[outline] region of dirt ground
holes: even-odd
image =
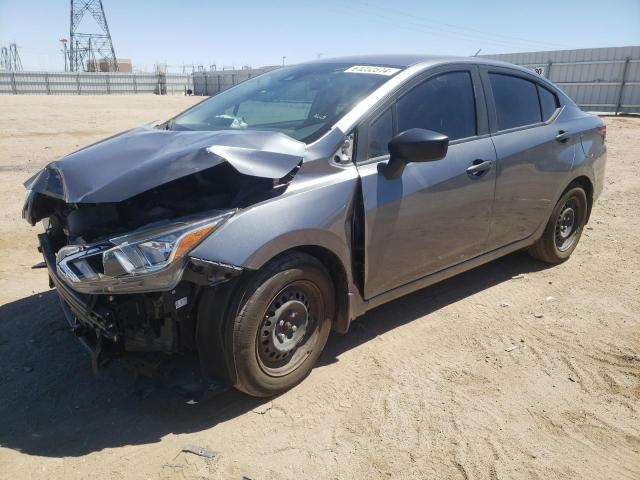
[[[325,479],[377,478],[438,479],[640,479],[640,118],[607,118],[609,151],[606,186],[572,260],[551,269],[519,252],[379,308],[357,321],[348,336],[332,335],[318,366],[300,386],[270,401],[252,399],[230,390],[193,405],[157,391],[141,395],[128,372],[117,364],[98,379],[92,375],[88,356],[65,326],[55,295],[47,286],[46,272],[29,268],[41,260],[34,240],[41,227],[31,228],[19,216],[25,192],[21,183],[47,163],[72,150],[133,126],[169,116],[201,99],[180,97],[131,96],[87,97],[0,96],[0,479],[49,478],[172,479],[176,478]],[[180,451],[188,444],[216,451],[213,460]]]

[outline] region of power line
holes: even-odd
[[[436,35],[439,37],[443,37],[452,38],[458,40],[463,40],[475,44],[479,42],[478,38],[469,35],[457,34],[441,29],[422,25],[422,24],[410,21],[402,20],[401,26],[403,30],[408,30],[424,34]],[[364,16],[368,16],[368,19],[387,25],[391,25],[395,27],[399,27],[399,22],[386,16],[382,16],[374,12],[362,11],[357,11],[361,19]],[[481,40],[484,42],[490,43],[502,46],[514,46],[503,41],[489,40]],[[343,11],[353,14],[355,10],[346,9]]]
[[[496,33],[491,33],[471,28],[458,26],[444,22],[430,19],[411,13],[394,8],[390,8],[365,2],[356,2],[359,6],[353,5],[357,10],[350,9],[350,13],[356,12],[360,15],[364,14],[379,21],[403,27],[412,30],[441,35],[453,38],[460,39],[476,43],[480,41],[502,46],[514,48],[514,42],[520,43],[520,48],[533,48],[538,49],[543,45],[547,48],[552,47],[564,47],[566,46],[532,40]],[[431,24],[437,24],[449,27],[435,26]],[[404,18],[400,21],[399,16]],[[339,5],[345,7],[350,5]]]
[[[442,25],[456,30],[460,30],[464,36],[470,34],[465,32],[470,32],[473,34],[485,36],[491,39],[499,40],[503,42],[506,40],[513,42],[514,41],[529,44],[545,45],[547,47],[569,47],[566,45],[561,45],[548,42],[527,39],[495,32],[489,32],[469,27],[464,27],[418,15],[417,14],[399,10],[396,8],[391,8],[361,0],[354,0],[354,2],[359,4],[364,7],[377,9],[381,11],[385,11],[386,15],[393,14],[407,17],[415,21]]]

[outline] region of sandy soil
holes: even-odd
[[[140,395],[127,371],[116,365],[100,378],[92,377],[88,357],[66,328],[44,271],[29,268],[41,260],[35,248],[36,229],[19,219],[24,193],[21,183],[46,163],[67,152],[134,125],[165,118],[200,99],[178,97],[0,97],[0,478],[149,478],[270,478],[605,479],[640,479],[640,176],[640,119],[608,118],[609,160],[605,192],[593,210],[592,220],[570,262],[550,269],[519,252],[379,308],[355,323],[348,336],[333,335],[318,366],[298,388],[270,401],[258,401],[229,390],[195,405],[156,392]],[[212,461],[180,450],[190,443],[218,452]]]

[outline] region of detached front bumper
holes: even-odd
[[[117,331],[112,317],[114,313],[107,310],[99,311],[95,310],[97,296],[93,295],[78,293],[69,287],[58,273],[56,266],[56,258],[47,234],[40,234],[38,237],[41,250],[48,270],[51,283],[56,289],[62,301],[66,304],[65,315],[71,326],[75,328],[79,322],[83,325],[101,331],[103,335],[112,340],[117,341]],[[71,316],[76,318],[68,318]]]
[[[98,297],[94,295],[83,294],[76,292],[67,285],[57,272],[55,255],[47,234],[39,234],[38,238],[41,250],[48,270],[50,281],[50,286],[55,287],[61,301],[61,307],[67,321],[74,332],[91,353],[92,359],[92,366],[96,371],[103,362],[105,353],[103,339],[115,344],[119,341],[119,334],[113,311],[105,308],[96,308]]]
[[[48,236],[45,232],[38,236],[40,247],[48,270],[51,286],[56,288],[61,301],[63,311],[67,321],[84,345],[91,351],[93,368],[97,370],[111,358],[131,353],[156,352],[171,354],[195,349],[195,307],[200,291],[208,286],[223,282],[240,273],[243,269],[190,258],[178,284],[171,291],[113,295],[107,294],[88,294],[75,291],[58,271],[55,252]]]

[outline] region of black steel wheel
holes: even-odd
[[[588,205],[586,194],[583,188],[579,186],[573,186],[566,191],[556,205],[541,237],[529,250],[530,254],[536,258],[546,262],[556,264],[567,260],[576,247],[581,236],[586,221]]]
[[[282,392],[294,386],[308,375],[323,349],[331,328],[332,319],[335,313],[333,283],[324,266],[314,257],[298,252],[291,252],[276,258],[241,285],[236,295],[237,307],[232,319],[231,340],[233,367],[235,371],[235,387],[253,396],[271,396]]]
[[[555,244],[559,251],[563,252],[568,250],[575,242],[581,227],[577,220],[580,214],[580,207],[575,197],[570,197],[561,209],[555,224]]]
[[[304,280],[290,284],[275,296],[266,310],[258,332],[258,338],[256,344],[258,360],[261,367],[266,374],[273,376],[283,376],[294,370],[306,359],[310,352],[304,347],[315,342],[317,335],[316,325],[318,306],[321,301],[321,292],[315,284]]]

